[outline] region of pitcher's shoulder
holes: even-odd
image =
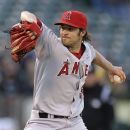
[[[93,45],[89,42],[85,41],[83,44],[87,47],[93,47]]]

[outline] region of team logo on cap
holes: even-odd
[[[71,11],[67,11],[64,15],[64,19],[69,20],[71,20],[71,16],[72,12]]]

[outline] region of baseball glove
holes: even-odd
[[[34,49],[36,45],[36,42],[42,31],[41,27],[42,25],[39,19],[37,22],[38,23],[32,22],[32,23],[25,21],[21,21],[21,23],[19,23],[13,26],[10,31],[10,42],[11,54],[13,61],[18,62],[20,62],[26,54]]]

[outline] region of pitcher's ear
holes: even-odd
[[[83,38],[84,35],[85,37],[86,31],[86,30],[82,30],[80,31]]]

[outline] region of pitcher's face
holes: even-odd
[[[81,33],[79,28],[77,28],[67,25],[61,25],[60,28],[60,34],[61,40],[64,46],[68,47],[69,49],[69,47],[78,46],[76,45],[82,42],[82,40],[83,34]]]

